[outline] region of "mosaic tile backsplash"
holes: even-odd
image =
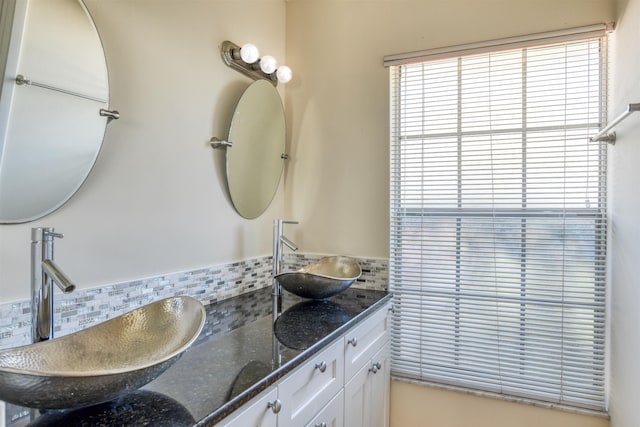
[[[167,274],[144,279],[79,290],[66,295],[55,292],[55,302],[54,323],[56,336],[62,336],[117,316],[138,307],[160,299],[180,295],[188,295],[198,299],[205,305],[230,298],[271,285],[272,256],[262,257],[183,272]],[[30,300],[0,304],[0,349],[29,344],[31,339]],[[386,290],[388,279],[388,259],[358,258],[363,274],[352,287],[374,290]],[[320,259],[324,255],[289,253],[284,256],[285,271],[295,270]]]

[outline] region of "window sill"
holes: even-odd
[[[549,409],[559,410],[571,413],[601,418],[609,420],[611,418],[607,412],[575,407],[536,400],[528,398],[502,395],[497,393],[483,391],[462,387],[442,384],[408,378],[392,375],[391,379],[397,381],[425,387],[468,394],[481,397],[491,398],[504,401],[534,406]]]

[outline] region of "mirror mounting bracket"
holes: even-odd
[[[120,113],[116,110],[108,110],[103,108],[99,110],[99,112],[100,116],[107,117],[107,123],[109,123],[113,120],[116,120],[120,118]]]
[[[223,140],[219,138],[215,137],[212,137],[209,142],[212,148],[217,149],[223,148],[232,147],[233,143],[229,141]]]

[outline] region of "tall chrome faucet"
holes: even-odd
[[[32,299],[31,303],[32,325],[32,341],[35,343],[53,338],[54,328],[53,321],[54,305],[53,301],[54,283],[65,293],[70,293],[75,289],[75,285],[53,261],[54,253],[54,238],[63,238],[63,234],[55,233],[53,228],[38,227],[31,230],[31,287]]]
[[[272,276],[274,277],[281,272],[282,262],[283,244],[290,248],[292,251],[296,251],[298,247],[283,235],[283,224],[298,224],[298,221],[287,221],[280,219],[274,220],[273,237],[273,259]],[[273,294],[277,296],[281,296],[281,288],[276,279],[273,279]]]
[[[298,248],[295,244],[283,235],[283,228],[284,224],[298,224],[298,221],[289,221],[278,219],[273,222],[273,258],[272,275],[273,279],[272,294],[272,320],[274,325],[281,313],[282,293],[281,286],[275,276],[281,272],[282,264],[283,244],[290,248],[292,251],[296,251]],[[273,334],[272,343],[272,366],[274,369],[281,366],[281,355],[279,350],[280,344],[275,334]]]

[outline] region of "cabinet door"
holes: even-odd
[[[221,422],[221,427],[277,427],[277,416],[268,404],[276,402],[278,396],[277,389],[274,387],[262,393],[237,411]]]
[[[330,403],[325,406],[306,426],[307,427],[342,427],[346,425],[343,422],[344,395],[342,391],[332,399]]]
[[[385,341],[382,348],[378,351],[366,365],[361,368],[345,386],[344,421],[346,427],[387,427],[389,416],[389,393],[390,381],[389,358],[389,341]]]
[[[370,427],[370,415],[367,411],[369,406],[370,394],[370,384],[368,380],[370,366],[367,364],[360,369],[344,387],[344,425],[350,427]]]
[[[375,427],[388,427],[389,423],[390,370],[390,356],[389,341],[387,341],[383,347],[372,359],[372,367],[376,368],[370,372],[374,375],[369,375],[370,389],[370,393],[369,409],[367,412],[371,414],[370,426]]]
[[[343,351],[344,343],[342,338],[306,362],[298,369],[284,379],[278,386],[278,395],[283,407],[278,417],[279,427],[297,427],[306,425],[340,390],[344,383],[344,364]]]
[[[390,317],[388,314],[389,304],[364,320],[361,324],[345,334],[345,378],[347,382],[365,365],[389,338],[389,327]]]

